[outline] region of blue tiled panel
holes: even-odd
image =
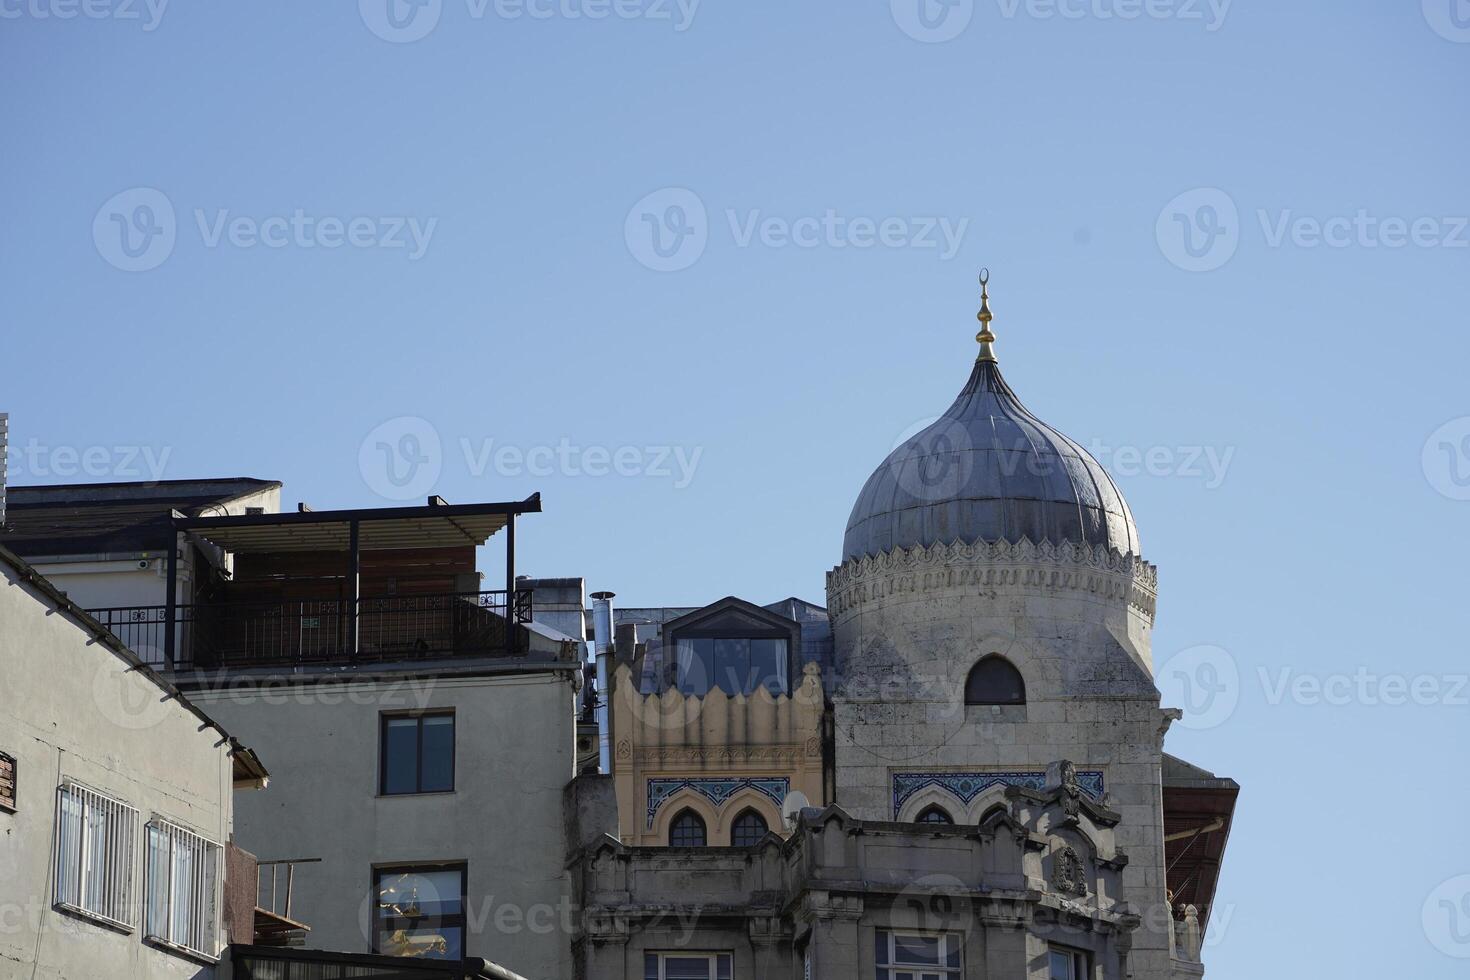
[[[647,825],[652,828],[657,811],[667,799],[686,788],[690,789],[704,797],[718,807],[744,789],[751,788],[771,799],[780,808],[790,790],[790,781],[788,777],[750,778],[702,778],[680,779],[648,779]]]
[[[984,772],[972,773],[950,772],[924,772],[896,773],[892,776],[893,792],[893,814],[896,819],[905,802],[916,793],[929,786],[939,786],[956,796],[962,803],[967,804],[982,792],[997,784],[1014,785],[1040,790],[1044,788],[1046,771],[1019,771],[1015,772]],[[1102,771],[1078,771],[1077,777],[1080,788],[1095,800],[1101,800],[1104,794],[1104,780]]]

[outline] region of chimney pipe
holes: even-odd
[[[593,592],[593,624],[597,698],[596,716],[598,727],[599,749],[599,771],[604,774],[612,773],[610,718],[609,704],[610,696],[610,676],[614,645],[612,600],[616,595],[610,591]]]

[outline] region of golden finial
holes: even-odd
[[[982,326],[981,331],[975,337],[981,348],[977,360],[982,361],[997,362],[992,347],[996,338],[991,329],[990,324],[993,316],[988,305],[988,283],[990,276],[988,268],[982,268],[979,277],[979,281],[982,287],[981,309],[976,316]]]

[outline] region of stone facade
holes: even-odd
[[[728,695],[717,687],[699,698],[670,689],[660,693],[640,694],[631,669],[624,663],[614,671],[611,692],[614,772],[619,812],[619,836],[624,843],[635,846],[668,843],[670,822],[677,813],[692,809],[704,821],[711,846],[730,844],[732,821],[748,808],[758,812],[771,830],[784,831],[780,808],[788,792],[801,791],[809,801],[822,802],[823,772],[822,730],[824,699],[818,668],[809,664],[792,694],[773,695],[762,686],[750,695]]]
[[[829,603],[842,679],[833,696],[837,801],[860,819],[911,820],[926,806],[939,805],[958,820],[969,821],[1006,790],[1001,783],[967,800],[953,790],[955,781],[995,773],[1012,782],[1058,758],[1070,758],[1083,772],[1094,773],[1121,819],[1116,836],[1131,858],[1122,884],[1135,910],[1166,910],[1161,779],[1163,737],[1172,716],[1161,708],[1152,678],[1149,642],[1156,594],[1156,571],[1140,559],[1078,545],[1037,545],[1026,541],[923,546],[847,562],[828,575]],[[967,705],[966,678],[980,658],[994,654],[1005,657],[1025,678],[1024,705]],[[1133,943],[1130,966],[1135,977],[1167,977],[1170,967],[1168,929],[1141,929]],[[904,800],[895,780],[915,769],[951,776]],[[1161,911],[1151,921],[1168,921]]]
[[[1122,980],[1132,935],[1139,922],[1120,900],[1121,877],[1129,859],[1115,844],[1117,814],[1095,803],[1068,778],[1069,764],[1052,765],[1046,790],[1007,787],[974,824],[939,826],[856,819],[837,807],[804,810],[789,840],[772,835],[756,847],[719,849],[637,848],[606,838],[589,846],[581,863],[578,899],[585,911],[575,953],[580,977],[642,980],[649,957],[728,952],[735,977],[842,979],[877,976],[888,932],[942,938],[953,959],[948,978],[1048,977],[1048,954],[1060,948],[1086,958],[1089,980]]]

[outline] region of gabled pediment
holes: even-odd
[[[734,596],[729,596],[668,623],[664,627],[665,637],[675,637],[682,633],[696,633],[711,635],[787,637],[799,630],[799,625],[793,620]]]

